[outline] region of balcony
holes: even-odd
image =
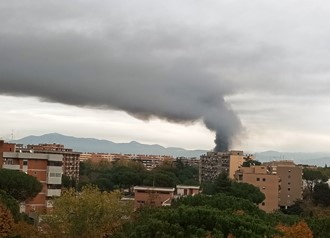
[[[47,179],[47,184],[61,184],[62,182],[62,177],[52,177],[48,176]]]
[[[48,189],[47,192],[46,196],[50,197],[57,196],[61,196],[61,189]]]
[[[17,164],[3,164],[3,168],[5,169],[16,170],[20,170],[20,165],[19,164],[15,165]]]
[[[48,173],[63,173],[62,166],[47,166]]]

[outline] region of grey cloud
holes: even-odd
[[[207,1],[203,4],[189,1],[161,3],[156,1],[108,1],[102,4],[91,1],[44,1],[40,4],[33,1],[13,1],[0,4],[0,93],[9,95],[36,96],[43,100],[74,105],[123,110],[139,118],[146,119],[157,117],[180,123],[202,120],[209,129],[217,132],[217,150],[226,149],[241,130],[242,126],[239,118],[224,99],[228,95],[238,94],[246,91],[255,92],[267,92],[277,94],[301,94],[307,91],[320,92],[325,91],[324,83],[315,87],[313,76],[325,67],[329,60],[327,55],[321,65],[307,57],[314,54],[316,46],[305,42],[304,49],[300,48],[298,42],[294,52],[291,47],[303,31],[292,32],[291,28],[266,17],[272,8],[252,0],[252,5],[256,6],[260,5],[264,12],[258,12],[252,7],[244,9],[245,4],[240,8],[236,8],[241,4],[226,4],[222,2]],[[262,20],[276,25],[274,30],[267,28]],[[284,19],[288,19],[289,13],[283,12]],[[298,26],[294,20],[289,26]],[[303,59],[297,60],[298,55],[304,55]],[[280,7],[273,12],[277,11],[284,10]],[[291,38],[286,42],[285,37]],[[308,67],[303,66],[307,61]]]

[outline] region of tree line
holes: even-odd
[[[63,191],[61,197],[54,199],[53,204],[53,212],[43,218],[37,231],[19,211],[18,202],[35,196],[41,189],[38,181],[28,178],[26,174],[16,171],[0,170],[0,215],[0,237],[47,237],[51,238],[60,237],[113,237],[117,238],[130,237],[222,237],[226,238],[241,237],[306,238],[304,237],[328,238],[330,233],[330,209],[329,204],[318,197],[321,193],[326,195],[329,188],[325,182],[328,178],[321,170],[310,171],[304,170],[304,178],[308,184],[313,183],[312,187],[307,187],[302,201],[298,201],[291,207],[271,213],[266,213],[258,208],[257,204],[263,200],[264,196],[259,189],[251,185],[232,181],[225,174],[221,174],[213,183],[202,183],[203,193],[199,195],[186,197],[175,200],[171,207],[144,207],[134,211],[132,201],[121,201],[123,190],[135,185],[149,185],[173,187],[177,184],[198,184],[198,169],[178,163],[174,165],[166,164],[152,171],[147,171],[142,164],[134,162],[112,164],[106,163],[95,165],[87,162],[81,164],[81,182],[74,184],[71,180],[66,181],[69,188]],[[320,193],[318,186],[326,188]]]

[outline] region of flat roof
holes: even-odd
[[[134,190],[140,190],[155,191],[159,191],[174,192],[175,188],[169,188],[161,187],[157,187],[141,186],[136,186],[135,185]]]
[[[4,152],[3,154],[3,158],[6,159],[32,159],[41,160],[58,161],[62,161],[63,157],[63,155],[59,154],[53,154],[35,153],[29,153],[11,152]]]
[[[182,185],[177,185],[176,188],[179,189],[186,189],[184,188],[189,189],[200,189],[200,186],[196,186]]]

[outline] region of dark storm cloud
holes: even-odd
[[[16,6],[7,7],[7,10],[22,10],[22,19],[3,19],[1,34],[0,80],[1,86],[0,90],[2,94],[29,96],[36,96],[44,100],[74,105],[123,110],[139,118],[146,119],[154,117],[162,118],[171,121],[184,123],[191,121],[202,120],[209,129],[223,135],[222,149],[227,149],[232,139],[241,129],[241,122],[224,100],[224,96],[233,90],[229,81],[215,75],[208,68],[207,61],[198,55],[205,42],[203,34],[191,31],[190,26],[185,27],[171,23],[167,24],[142,18],[140,22],[129,23],[125,16],[116,18],[114,23],[107,17],[102,24],[100,32],[90,32],[89,27],[82,24],[89,24],[88,20],[79,19],[80,15],[73,11],[74,16],[57,16],[53,18],[52,14],[60,9],[55,5],[50,18],[37,6],[24,6],[20,9]],[[109,8],[110,13],[115,10]],[[24,11],[31,11],[30,15]],[[93,23],[90,30],[94,29]]]
[[[317,64],[311,59],[306,61],[310,63],[308,68],[299,66],[298,55],[309,55],[308,42],[304,51],[286,49],[295,45],[294,38],[301,36],[300,31],[289,41],[284,41],[284,37],[290,36],[290,26],[276,24],[274,28],[267,26],[268,16],[272,9],[255,0],[252,5],[259,5],[263,11],[257,14],[253,8],[220,2],[207,1],[208,7],[198,1],[183,1],[179,3],[172,1],[165,3],[154,1],[108,1],[104,3],[77,0],[69,3],[65,1],[43,1],[39,4],[34,1],[12,1],[0,4],[0,93],[9,95],[36,96],[43,100],[73,105],[123,110],[141,119],[156,117],[175,122],[183,123],[200,120],[211,130],[217,132],[217,150],[227,149],[233,139],[242,129],[241,122],[224,98],[230,95],[247,91],[262,91],[286,94],[294,88],[294,93],[302,93],[312,90],[316,92],[322,91],[325,87],[296,87],[298,79],[305,85],[313,85],[309,75],[316,70],[325,70],[325,63]],[[305,80],[296,70],[301,69],[307,76]],[[277,6],[277,11],[284,10]],[[276,33],[287,33],[287,36]]]

